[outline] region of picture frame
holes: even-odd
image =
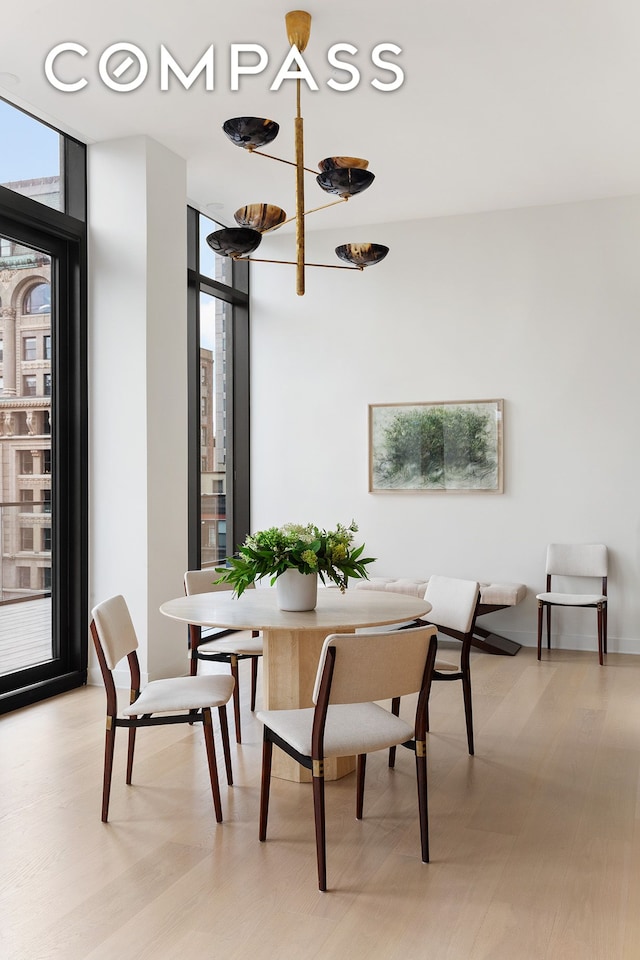
[[[402,403],[369,403],[369,492],[474,493],[502,494],[504,487],[503,450],[503,399]]]

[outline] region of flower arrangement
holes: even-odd
[[[221,576],[214,583],[231,583],[235,596],[240,596],[248,586],[256,580],[269,576],[271,586],[286,569],[293,568],[304,574],[318,573],[323,583],[330,580],[344,592],[349,578],[368,578],[366,566],[376,559],[363,557],[364,544],[353,548],[354,533],[359,529],[353,520],[348,527],[339,523],[334,531],[326,531],[313,524],[301,525],[288,523],[280,527],[272,527],[248,536],[235,555],[225,561],[228,566],[214,568]]]

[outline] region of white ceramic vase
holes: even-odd
[[[310,611],[315,609],[317,602],[317,587],[318,577],[317,573],[309,574],[303,574],[293,568],[288,568],[276,579],[276,592],[278,608],[285,611]]]

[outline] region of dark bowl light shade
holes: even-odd
[[[273,230],[280,226],[286,219],[286,212],[279,207],[271,204],[262,203],[247,205],[237,210],[234,215],[235,222],[241,227],[248,227],[258,231],[261,233],[268,230]]]
[[[233,143],[246,149],[252,150],[266,145],[275,139],[279,131],[279,123],[265,118],[247,117],[237,117],[225,121],[223,125],[223,131]]]
[[[359,158],[339,156],[322,159],[318,164],[318,167],[321,172],[327,172],[338,169],[353,168],[367,169],[368,165],[368,160]]]
[[[260,244],[262,236],[257,230],[246,227],[237,227],[235,228],[224,228],[207,235],[206,240],[213,251],[219,255],[233,258],[247,255],[254,251]]]
[[[339,168],[332,170],[326,171],[317,176],[317,182],[325,192],[338,195],[342,197],[349,197],[362,192],[368,188],[375,178],[373,173],[365,169],[357,168]]]
[[[336,247],[335,251],[338,257],[344,261],[360,268],[362,268],[379,262],[385,258],[389,251],[389,247],[380,244],[368,243],[351,243]]]

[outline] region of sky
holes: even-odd
[[[60,138],[58,133],[40,122],[0,99],[0,183],[6,183],[18,180],[55,176],[59,174],[59,160]]]

